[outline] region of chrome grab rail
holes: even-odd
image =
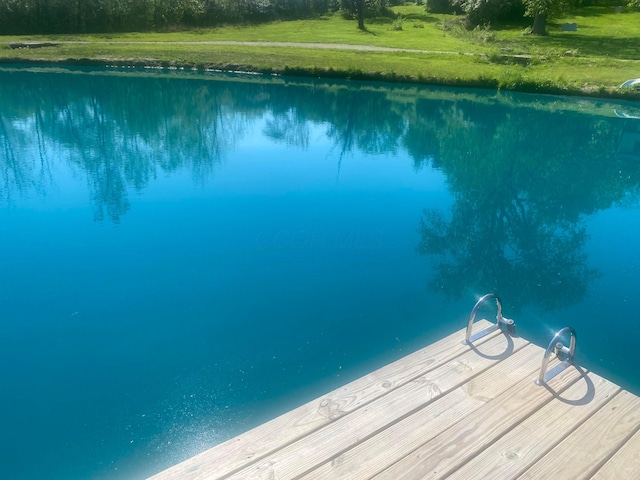
[[[541,385],[557,375],[571,365],[574,365],[576,342],[577,338],[576,331],[571,327],[564,327],[555,334],[545,352],[542,363],[539,375],[535,382],[536,385]],[[554,351],[557,357],[561,359],[561,354],[568,357],[558,365],[547,372],[547,369],[550,358],[551,351]],[[570,333],[570,343],[568,348],[559,339],[566,333]]]
[[[485,295],[478,300],[470,314],[466,330],[465,339],[462,344],[467,345],[472,344],[472,342],[504,326],[510,334],[515,332],[515,322],[512,320],[502,316],[502,304],[499,298],[496,294],[491,293]],[[478,311],[482,304],[492,298],[496,300],[497,309],[496,324],[488,327],[472,336],[472,326]]]

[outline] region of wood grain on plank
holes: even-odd
[[[547,388],[536,385],[531,377],[517,384],[486,404],[484,408],[476,415],[472,415],[461,420],[450,428],[442,432],[374,478],[378,480],[417,479],[438,479],[446,477],[535,412],[551,401],[557,393],[561,393],[580,378],[583,372],[575,368],[571,368],[549,381]],[[538,347],[542,359],[542,349]]]
[[[637,431],[612,457],[592,478],[592,480],[611,480],[634,479],[640,479],[640,431]]]
[[[570,478],[574,480],[591,478],[609,458],[613,454],[623,445],[640,426],[640,398],[636,397],[628,392],[622,391],[592,416],[562,442],[525,472],[518,478],[525,479],[538,479],[553,476],[557,478]]]
[[[372,436],[389,425],[438,399],[511,355],[511,350],[516,351],[529,344],[521,338],[509,338],[498,336],[483,344],[483,355],[471,349],[444,365],[406,384],[324,427],[285,447],[229,477],[230,480],[291,479],[303,474],[324,462]],[[513,348],[506,348],[507,343],[512,344]]]
[[[554,399],[529,418],[502,437],[479,455],[468,461],[460,469],[449,475],[448,480],[496,480],[507,480],[515,478],[545,455],[615,396],[620,391],[620,387],[593,373],[589,373],[570,387],[558,398]]]
[[[476,414],[488,402],[525,378],[534,378],[536,370],[540,368],[541,351],[538,346],[529,345],[503,361],[424,408],[394,423],[374,436],[360,443],[300,478],[307,480],[354,480],[367,479],[385,469],[435,436],[458,422],[462,418]]]
[[[153,476],[151,480],[181,480],[218,479],[233,473],[290,444],[310,433],[355,410],[422,375],[445,364],[461,354],[469,351],[470,347],[461,344],[465,330],[459,330],[442,339],[333,391],[324,396],[309,402],[266,423],[201,453]],[[482,353],[485,345],[493,339],[499,338],[504,343],[504,335],[497,331],[475,342],[476,348]],[[491,325],[491,321],[479,320],[474,323],[474,331],[478,331]]]

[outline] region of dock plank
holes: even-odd
[[[539,347],[528,345],[507,359],[470,381],[460,386],[440,401],[435,402],[396,422],[380,433],[360,443],[300,478],[311,480],[333,480],[344,479],[351,480],[368,479],[391,465],[403,456],[413,451],[442,431],[452,426],[461,419],[477,412],[489,401],[509,389],[524,376],[532,376],[540,363]]]
[[[557,478],[586,479],[591,478],[595,473],[631,436],[640,427],[640,399],[623,390],[551,451],[527,470],[518,479],[538,479],[553,476]]]
[[[442,339],[314,400],[240,435],[203,452],[151,477],[152,480],[195,480],[206,479],[211,480],[225,477],[292,443],[310,433],[355,410],[426,373],[440,367],[461,354],[469,351],[469,346],[461,344],[464,334],[458,331]],[[475,342],[476,347],[480,348],[492,339],[503,336],[500,332],[496,331]],[[486,319],[474,322],[474,331],[478,331],[491,325]]]
[[[447,480],[503,480],[514,479],[540,459],[621,391],[620,387],[590,372],[562,393],[562,397],[546,405],[519,425],[508,432],[501,438],[449,476]],[[636,478],[619,476],[609,478]]]
[[[483,345],[483,354],[479,355],[477,351],[468,350],[448,363],[378,399],[344,417],[337,419],[329,425],[308,435],[299,441],[284,448],[229,477],[229,480],[238,480],[249,479],[255,480],[279,478],[283,480],[296,478],[317,466],[327,459],[338,455],[347,449],[372,436],[392,423],[436,400],[507,357],[528,344],[524,339],[501,336],[493,338]],[[507,346],[510,342],[514,343],[512,349]]]
[[[636,479],[640,479],[640,431],[637,431],[630,440],[623,445],[601,469],[597,471],[591,480]]]
[[[549,388],[541,387],[533,383],[534,376],[524,379],[499,396],[487,403],[480,414],[461,419],[451,428],[445,430],[375,477],[376,480],[393,480],[409,478],[434,479],[445,478],[451,473],[529,416],[549,402],[557,395],[574,383],[583,375],[578,369],[569,369],[561,376],[553,378],[548,384]],[[536,348],[542,353],[542,349]]]
[[[464,329],[247,432],[153,476],[152,480],[176,479],[275,480],[361,480],[374,478],[378,480],[445,478],[449,480],[498,479],[535,479],[547,477],[613,479],[640,478],[640,399],[598,375],[577,367],[569,368],[543,386],[533,384],[545,350],[522,339],[496,331],[469,345],[463,345]],[[486,320],[475,324],[477,331],[491,324]]]

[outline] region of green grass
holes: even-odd
[[[491,87],[524,91],[638,98],[639,94],[619,92],[616,87],[627,79],[640,77],[640,10],[627,10],[616,14],[614,2],[609,5],[582,8],[548,25],[549,36],[539,37],[524,34],[524,26],[499,26],[493,30],[480,29],[469,32],[459,26],[459,20],[454,16],[427,14],[423,7],[410,4],[394,9],[403,18],[401,30],[394,18],[368,19],[366,32],[358,31],[355,22],[336,15],[313,19],[240,27],[235,26],[187,31],[64,36],[0,37],[0,57],[1,61],[95,63],[101,64],[178,66],[320,76],[326,76]],[[380,52],[263,46],[219,45],[196,43],[186,45],[172,42],[207,42],[212,41],[273,42],[299,42],[379,46],[420,50],[421,52]],[[9,49],[9,41],[87,41],[36,49]],[[578,32],[561,32],[563,22],[577,22]]]

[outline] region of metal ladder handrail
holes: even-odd
[[[465,340],[461,343],[468,346],[474,341],[500,328],[504,325],[507,329],[509,333],[513,333],[515,329],[515,321],[502,316],[502,304],[500,299],[495,293],[490,293],[481,297],[474,306],[469,317],[465,335]],[[472,336],[472,326],[475,320],[478,311],[482,304],[491,298],[495,299],[497,307],[496,324],[486,328]]]
[[[534,381],[536,385],[541,385],[547,382],[571,365],[574,365],[577,336],[576,331],[571,327],[564,327],[555,334],[548,346],[545,352],[538,378]],[[553,350],[559,359],[561,353],[567,355],[567,359],[562,361],[560,364],[547,372],[547,369],[550,358],[549,357]],[[569,347],[566,347],[559,339],[567,333],[571,334]]]

